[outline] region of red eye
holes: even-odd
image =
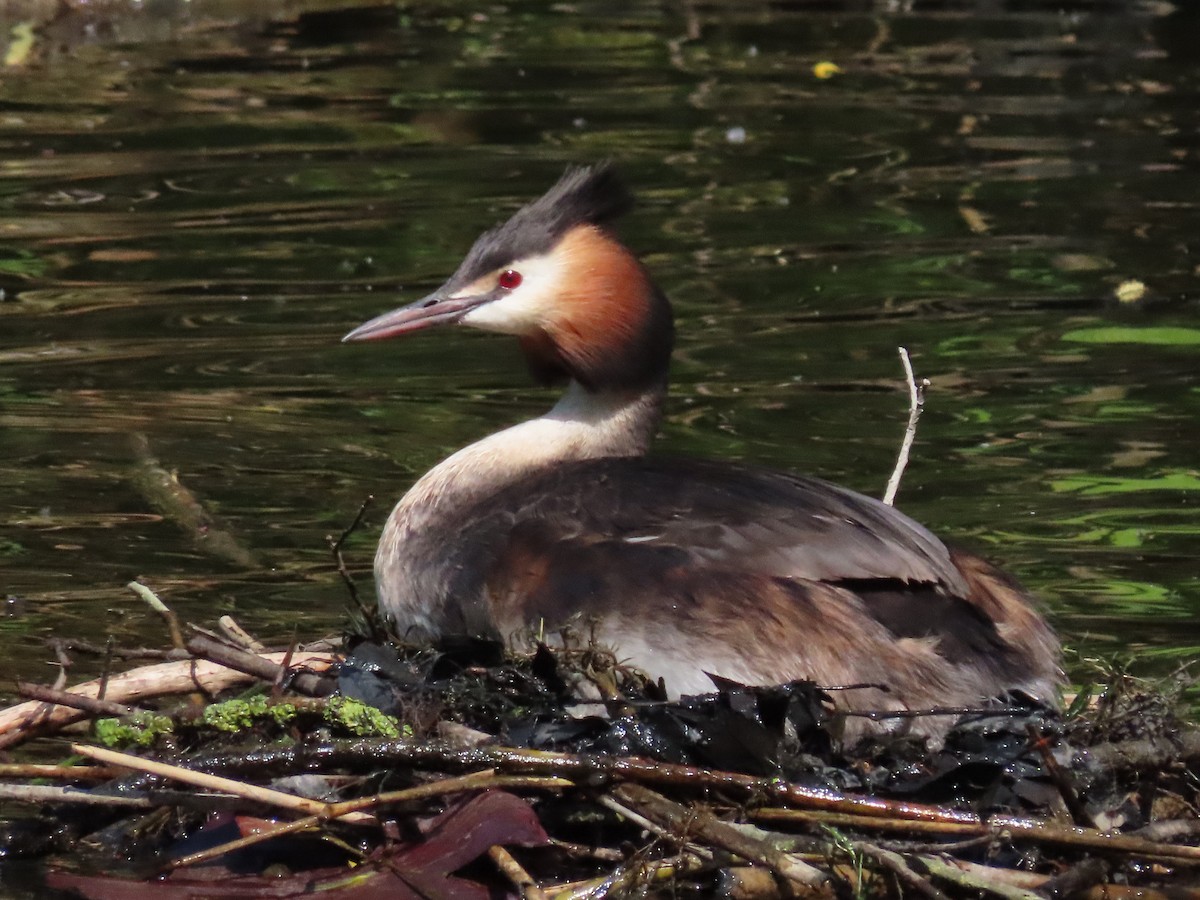
[[[517,288],[522,282],[522,275],[515,270],[509,269],[501,273],[498,279],[498,283],[499,287],[507,291],[511,291]]]

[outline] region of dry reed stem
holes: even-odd
[[[284,792],[258,786],[116,751],[87,745],[71,744],[71,751],[102,763],[168,778],[208,790],[228,793],[252,801],[288,810],[313,814],[322,814],[327,810],[328,804]],[[350,812],[341,817],[345,821],[357,824],[376,824],[375,818],[365,814]]]

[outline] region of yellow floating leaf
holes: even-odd
[[[4,60],[4,65],[8,67],[22,66],[28,59],[35,42],[35,32],[32,23],[23,21],[15,24],[11,29],[11,36]]]
[[[819,79],[825,80],[843,72],[837,64],[830,61],[820,61],[813,65],[812,70],[814,76]]]
[[[146,249],[116,248],[105,248],[92,251],[88,256],[89,260],[95,262],[105,262],[126,263],[150,261],[158,259],[158,255],[155,251]]]
[[[1117,300],[1121,303],[1135,303],[1144,298],[1147,292],[1147,288],[1145,284],[1139,280],[1135,279],[1129,279],[1120,283],[1115,290],[1114,294]]]

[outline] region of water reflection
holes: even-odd
[[[347,327],[441,281],[479,230],[552,182],[566,162],[617,157],[644,199],[625,231],[678,305],[681,333],[666,450],[760,461],[817,473],[878,494],[887,478],[906,412],[894,347],[904,343],[934,387],[900,503],[920,519],[1005,561],[1048,599],[1067,638],[1088,650],[1186,656],[1199,643],[1190,630],[1200,598],[1194,569],[1195,317],[1198,80],[1185,34],[1195,14],[1147,5],[954,3],[914,12],[856,3],[674,6],[548,8],[527,2],[464,17],[455,6],[258,3],[254,20],[240,18],[240,4],[200,2],[37,23],[37,38],[0,83],[0,484],[0,565],[5,593],[26,597],[24,614],[8,620],[8,673],[39,671],[42,636],[69,631],[150,640],[156,629],[120,585],[141,574],[187,617],[232,612],[267,638],[337,627],[344,598],[324,544],[375,493],[374,527],[409,481],[448,451],[546,406],[505,342],[470,334],[352,349],[337,344]],[[151,485],[173,478],[244,555],[213,549]],[[375,533],[354,535],[350,556],[365,573]],[[1131,278],[1147,284],[1145,298],[1122,304],[1114,292]],[[842,74],[816,78],[818,63],[835,62]]]

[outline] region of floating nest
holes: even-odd
[[[930,897],[1199,897],[1200,820],[1197,816],[1200,733],[1175,714],[1182,678],[1164,693],[1111,669],[1061,715],[1020,700],[966,711],[940,748],[901,737],[846,748],[838,738],[844,723],[820,687],[802,682],[763,689],[720,683],[712,694],[667,703],[660,688],[601,648],[569,639],[518,657],[484,641],[420,650],[371,640],[269,653],[228,624],[222,635],[201,632],[169,651],[123,651],[60,640],[57,654],[102,653],[111,672],[101,680],[69,688],[21,684],[26,702],[0,713],[0,741],[10,758],[60,760],[3,764],[0,854],[33,862],[38,891],[96,898],[272,898],[323,895],[350,898],[606,897],[632,894],[747,898],[924,895]],[[147,665],[127,667],[146,655],[161,657]]]

